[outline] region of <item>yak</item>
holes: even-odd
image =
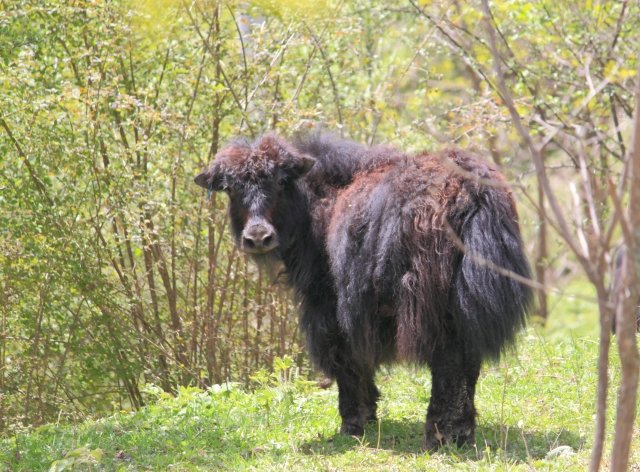
[[[318,369],[337,382],[342,434],[363,436],[365,424],[377,420],[377,404],[380,394],[374,382],[377,369],[383,364],[397,361],[429,366],[432,377],[431,394],[426,417],[424,449],[432,451],[443,445],[475,444],[476,410],[474,404],[475,388],[483,360],[497,359],[525,324],[533,294],[528,284],[530,269],[523,248],[514,199],[505,179],[494,167],[472,153],[456,149],[410,155],[389,146],[366,146],[322,132],[286,139],[270,132],[253,141],[235,140],[221,149],[206,169],[194,181],[211,192],[222,191],[228,193],[231,228],[237,246],[260,263],[280,262],[300,304],[300,322],[311,360]]]

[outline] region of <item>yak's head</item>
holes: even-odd
[[[211,191],[225,191],[229,197],[229,210],[232,228],[238,247],[248,253],[259,256],[271,253],[276,253],[275,249],[282,245],[286,247],[290,242],[291,235],[300,223],[299,218],[305,204],[304,199],[298,188],[296,180],[310,170],[315,161],[312,157],[302,154],[285,141],[272,134],[266,134],[252,145],[247,142],[233,143],[220,150],[209,166],[194,179],[197,184]]]

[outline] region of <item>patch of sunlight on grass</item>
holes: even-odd
[[[549,308],[549,317],[544,332],[549,339],[572,337],[581,337],[588,336],[597,337],[599,332],[599,318],[597,300],[594,287],[586,280],[576,278],[564,287],[560,289],[560,293],[550,293],[548,304]]]

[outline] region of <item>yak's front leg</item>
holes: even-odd
[[[377,420],[376,412],[379,393],[374,383],[374,374],[368,369],[359,367],[353,363],[346,362],[338,366],[334,374],[338,385],[339,399],[339,410],[342,420],[340,431],[343,434],[359,436],[363,436],[365,424]]]
[[[466,444],[473,445],[475,441],[475,422],[476,412],[474,404],[475,389],[480,369],[480,359],[465,353],[464,347],[457,341],[437,350],[430,365],[432,374],[432,386],[430,402],[428,407],[424,446],[424,450],[433,451],[446,444],[453,444],[460,446]]]
[[[365,419],[365,423],[373,423],[377,422],[377,402],[380,396],[379,390],[377,388],[374,381],[374,374],[372,374],[368,377],[363,379],[364,383],[365,400],[363,404],[364,410],[363,414]]]
[[[376,407],[379,394],[374,382],[374,370],[368,363],[358,362],[358,357],[351,352],[351,348],[346,336],[338,325],[335,309],[330,300],[320,299],[313,302],[308,300],[304,307],[301,323],[306,332],[307,344],[311,358],[319,369],[337,382],[339,395],[339,410],[342,421],[340,432],[344,434],[360,436],[364,434],[364,427],[367,422],[376,421]]]

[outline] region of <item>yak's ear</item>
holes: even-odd
[[[278,163],[288,176],[294,179],[301,177],[309,171],[315,163],[315,158],[302,153],[284,139],[278,137],[275,133],[271,132],[264,135],[260,138],[259,145],[259,149],[264,152]]]
[[[203,171],[195,177],[194,182],[198,185],[204,188],[208,188],[208,179],[209,175],[207,171]]]
[[[316,159],[312,157],[305,154],[298,154],[294,155],[290,165],[289,165],[287,170],[289,175],[294,178],[299,178],[306,174],[315,165]]]
[[[194,180],[196,184],[210,191],[218,191],[222,190],[222,178],[216,170],[214,166],[211,166],[196,176]]]

